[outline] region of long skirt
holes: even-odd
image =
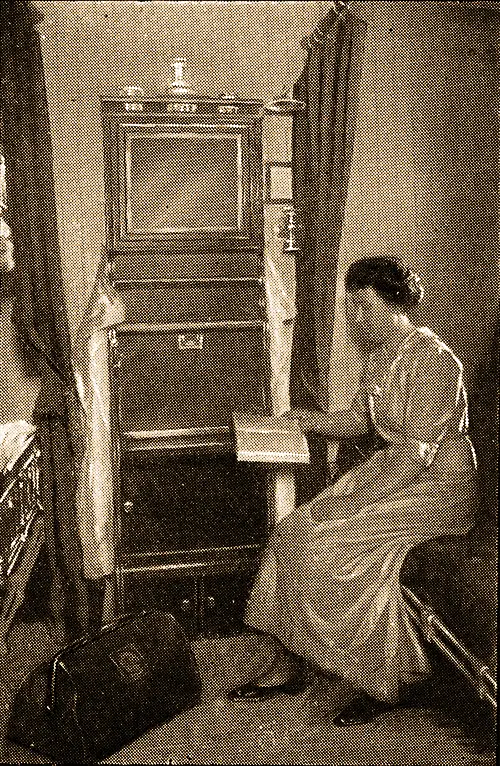
[[[250,626],[275,636],[286,648],[323,669],[343,677],[375,698],[386,701],[397,701],[401,682],[410,683],[429,674],[430,668],[421,640],[407,613],[399,581],[400,569],[409,550],[419,543],[440,535],[466,533],[473,523],[477,495],[474,475],[467,471],[436,475],[425,470],[411,484],[381,501],[354,508],[351,495],[359,477],[377,466],[365,464],[351,471],[308,503],[299,507],[278,523],[265,550],[262,562],[247,605],[245,622]],[[328,521],[316,522],[311,517],[311,508],[325,507],[329,514]],[[368,461],[384,461],[380,451]]]

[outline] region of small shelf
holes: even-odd
[[[215,547],[177,551],[169,551],[161,553],[147,552],[126,554],[121,558],[120,567],[123,572],[140,572],[152,571],[168,573],[172,576],[178,576],[187,572],[199,574],[212,574],[232,572],[236,569],[244,570],[254,567],[262,549],[262,544],[257,543],[248,545]]]
[[[122,450],[126,452],[141,452],[160,451],[174,454],[190,452],[201,453],[221,453],[230,452],[234,454],[234,438],[229,427],[216,427],[175,429],[152,431],[132,431],[124,432],[122,436]]]

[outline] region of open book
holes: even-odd
[[[236,449],[238,461],[289,463],[309,463],[309,451],[307,441],[296,421],[276,416],[267,416],[238,412],[233,414],[233,420],[236,439]]]

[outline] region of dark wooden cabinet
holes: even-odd
[[[144,279],[259,276],[262,268],[263,231],[262,180],[262,123],[260,115],[261,102],[249,100],[226,102],[220,100],[194,97],[187,99],[145,99],[131,111],[123,99],[102,101],[104,139],[108,184],[107,242],[109,251],[113,252],[117,279]]]
[[[126,326],[120,330],[118,344],[121,368],[120,405],[121,425],[125,439],[141,438],[145,433],[184,429],[205,429],[207,433],[229,428],[232,412],[248,408],[262,412],[265,408],[266,358],[265,326],[263,322],[228,321],[217,323],[196,322],[158,326]]]
[[[269,527],[267,475],[261,467],[237,462],[231,425],[232,411],[270,412],[270,371],[265,289],[263,275],[262,161],[260,101],[177,97],[169,99],[152,99],[131,105],[124,99],[102,100],[106,168],[107,246],[113,280],[126,305],[126,322],[110,332],[112,415],[116,465],[115,502],[118,535],[116,580],[119,610],[126,611],[156,606],[174,613],[190,635],[233,631],[241,627],[244,605]]]
[[[121,490],[123,509],[121,536],[121,547],[129,558],[141,559],[150,554],[155,555],[174,551],[219,550],[256,545],[263,541],[267,532],[267,516],[265,512],[267,497],[266,471],[244,463],[238,463],[231,453],[210,454],[198,448],[187,454],[175,454],[165,449],[121,453]]]

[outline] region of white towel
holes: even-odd
[[[25,449],[36,429],[34,425],[23,420],[19,420],[2,424],[0,424],[0,470],[2,473],[6,471],[11,470]]]

